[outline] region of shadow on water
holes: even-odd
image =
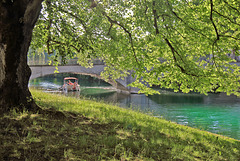
[[[160,96],[158,95],[153,95],[149,96],[149,100],[150,99],[154,101],[158,104],[165,104],[172,103],[170,104],[177,103],[184,104],[191,103],[195,103],[193,104],[200,103],[204,103],[204,96],[197,94],[193,94],[189,95],[177,93],[177,94],[172,93],[170,94],[161,94]]]

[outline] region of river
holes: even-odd
[[[81,92],[76,92],[62,93],[66,95],[71,95],[75,97],[90,97],[96,99],[101,99],[107,102],[115,103],[122,107],[138,109],[146,113],[149,113],[155,117],[162,117],[168,120],[184,125],[231,137],[240,140],[240,99],[235,96],[227,96],[223,93],[219,94],[210,94],[207,96],[201,94],[191,93],[192,94],[175,93],[168,90],[160,90],[161,94],[157,95],[147,96],[143,94],[128,94],[116,92],[111,86],[111,85],[99,79],[88,76],[66,73],[64,74],[56,74],[37,78],[30,81],[29,86],[39,88],[47,92],[55,92],[63,85],[63,78],[69,76],[78,78],[81,86]]]

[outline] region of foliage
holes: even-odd
[[[32,90],[33,95],[37,103],[46,109],[53,108],[58,110],[52,110],[55,114],[34,114],[27,112],[19,113],[13,112],[0,118],[0,124],[2,128],[0,130],[0,159],[3,160],[238,160],[240,156],[239,150],[240,148],[240,142],[236,140],[218,135],[180,125],[161,119],[130,110],[121,108],[101,102],[96,102],[88,100],[81,100],[74,98],[61,96],[53,94],[48,94],[43,92]],[[63,113],[59,112],[60,109]]]
[[[198,0],[188,1],[160,0],[131,0],[133,1],[111,0],[48,0],[43,2],[43,6],[42,13],[34,30],[34,36],[32,44],[32,48],[44,47],[49,53],[56,52],[56,59],[61,56],[63,61],[75,54],[79,57],[79,64],[91,67],[91,59],[96,58],[103,59],[107,66],[102,76],[113,79],[122,78],[130,74],[134,77],[136,81],[130,85],[138,87],[145,93],[152,93],[149,87],[156,85],[161,87],[173,89],[187,93],[193,91],[207,94],[207,92],[224,92],[239,95],[239,67],[233,63],[235,60],[226,55],[233,52],[237,56],[239,55],[240,25],[240,6],[235,0],[214,0],[202,1]]]

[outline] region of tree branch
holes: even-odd
[[[81,46],[79,49],[73,45],[69,45],[70,44],[63,43],[59,41],[54,40],[50,40],[50,42],[55,42],[53,43],[65,46],[68,45],[76,50],[78,52],[82,51],[83,49]]]
[[[213,20],[213,9],[214,5],[213,4],[213,0],[210,0],[210,9],[211,7],[210,16],[210,21],[211,21],[214,28],[216,34],[216,38],[213,43],[212,46],[212,51],[213,59],[213,63],[214,63],[216,68],[218,69],[217,65],[216,64],[214,52],[214,47],[216,43],[217,45],[217,42],[220,38],[217,28]]]
[[[239,15],[240,13],[240,11],[236,8],[232,6],[225,0],[223,0],[224,2],[225,3],[231,8],[236,11],[238,12]]]
[[[132,35],[131,32],[130,32],[120,23],[115,20],[111,19],[104,11],[102,14],[107,17],[108,20],[111,24],[112,27],[112,24],[115,24],[121,27],[128,35],[130,40],[129,39],[130,42],[134,57],[137,63],[137,64],[141,65],[140,64],[138,61],[135,50],[133,43]]]
[[[51,13],[50,14],[49,12],[48,19],[48,24],[47,29],[48,33],[47,46],[48,54],[51,54],[53,52],[50,52],[50,46],[51,34],[51,30],[52,22]],[[46,2],[47,7],[50,11],[51,12],[52,8],[51,10],[51,2],[48,0]]]
[[[175,53],[179,56],[182,62],[185,63],[182,57],[172,45],[168,39],[163,35],[161,35],[165,38],[164,39],[171,50],[175,64],[181,71],[181,72],[186,74],[189,75],[197,77],[199,77],[195,74],[193,74],[188,72],[180,65],[179,64],[176,56]],[[157,20],[156,22],[157,15],[156,11],[153,10],[154,20],[154,25],[156,29],[156,34],[160,34],[159,33],[157,26]],[[162,14],[163,20],[164,22],[164,17]],[[167,29],[168,31],[168,28],[169,27],[165,26]],[[155,4],[156,3],[153,3],[153,7]],[[180,35],[182,36],[181,33]]]
[[[182,18],[178,16],[176,12],[174,12],[168,0],[167,0],[167,4],[171,10],[171,11],[175,17],[185,24],[185,26],[192,30],[193,31],[207,38],[208,38],[208,36],[200,32],[188,25],[189,24],[185,22]]]
[[[211,21],[215,31],[217,39],[216,37],[216,39],[214,43],[218,40],[219,40],[219,34],[216,26],[213,20],[213,0],[210,0],[211,7],[210,5],[211,9],[210,14],[210,21]]]
[[[237,23],[232,20],[228,17],[220,13],[215,10],[212,11],[218,14],[218,15],[223,17],[228,20],[232,23],[237,25],[240,26],[240,24]]]
[[[79,21],[82,25],[85,31],[86,32],[87,32],[87,28],[82,19],[76,15],[72,13],[61,8],[60,7],[60,11],[61,11],[71,16]]]
[[[113,25],[112,26],[112,22],[111,24],[108,31],[107,35],[110,35],[111,29]]]
[[[218,36],[223,37],[227,37],[235,40],[240,41],[240,39],[238,38],[227,35],[221,35],[221,34]]]
[[[179,54],[175,49],[167,38],[164,38],[164,39],[171,50],[174,60],[176,66],[180,69],[182,73],[192,76],[199,77],[198,75],[191,73],[190,73],[184,69],[181,65],[178,64],[177,59],[175,54],[175,52],[178,56]]]
[[[156,35],[160,34],[159,33],[157,22],[157,12],[155,8],[156,4],[155,0],[154,2],[153,0],[153,7],[152,11],[154,16],[154,26],[156,31]]]

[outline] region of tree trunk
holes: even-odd
[[[31,70],[27,64],[27,54],[30,44],[32,36],[32,31],[40,13],[42,0],[0,0],[0,112],[3,113],[15,108],[18,110],[22,111],[23,109],[36,111],[38,108],[32,99],[31,94],[28,88],[28,82],[31,74]]]

